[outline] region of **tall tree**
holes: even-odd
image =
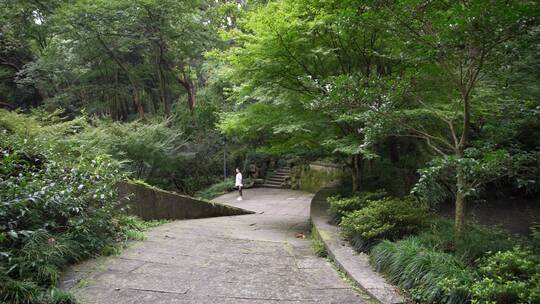
[[[325,123],[339,131],[321,142],[332,147],[333,152],[348,155],[356,191],[361,183],[359,173],[363,159],[371,156],[369,147],[387,136],[403,136],[422,139],[435,154],[452,163],[455,201],[455,222],[457,239],[464,233],[466,200],[478,186],[503,175],[507,156],[506,151],[483,152],[483,163],[478,160],[478,153],[471,149],[473,127],[479,124],[473,116],[483,109],[489,109],[494,102],[482,98],[478,88],[484,76],[501,65],[501,59],[506,58],[508,46],[537,23],[538,7],[533,1],[422,1],[414,0],[392,1],[316,1],[282,0],[267,5],[248,15],[242,31],[233,35],[238,45],[226,54],[232,69],[231,79],[237,81],[236,100],[256,100],[277,105],[299,103],[308,111],[316,111],[326,117]]]
[[[431,2],[413,1],[388,2],[383,5],[381,12],[389,21],[389,30],[393,33],[391,54],[408,62],[411,66],[404,71],[410,87],[402,92],[415,102],[420,109],[442,124],[437,128],[429,128],[431,123],[399,119],[393,120],[415,135],[425,140],[436,153],[444,157],[455,157],[456,190],[455,197],[455,224],[457,238],[461,237],[465,230],[465,218],[466,200],[477,183],[491,180],[485,176],[483,181],[474,181],[469,179],[471,167],[467,165],[466,149],[471,145],[471,130],[473,123],[474,108],[480,106],[483,101],[476,94],[479,84],[490,69],[500,66],[508,44],[527,32],[535,22],[534,18],[538,15],[538,6],[528,1],[435,1]],[[435,88],[440,89],[444,94],[433,95],[430,91]],[[498,176],[497,169],[487,175]]]
[[[327,126],[328,130],[335,130],[319,141],[328,150],[342,156],[348,163],[354,180],[353,185],[355,191],[360,191],[362,166],[365,158],[373,156],[368,146],[376,140],[376,126],[371,124],[372,116],[363,109],[353,108],[344,98],[337,102],[333,101],[334,90],[331,83],[339,80],[342,74],[363,75],[368,78],[386,73],[390,65],[388,60],[377,54],[376,50],[383,47],[383,35],[370,20],[372,16],[357,14],[358,9],[365,5],[360,1],[290,1],[274,2],[260,8],[249,14],[241,30],[232,32],[233,38],[240,45],[226,52],[225,57],[233,68],[230,77],[239,84],[236,90],[236,98],[243,100],[250,99],[277,105],[283,104],[283,110],[302,107],[303,111],[317,113],[317,124]],[[297,122],[291,121],[291,126]]]

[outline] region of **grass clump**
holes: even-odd
[[[328,255],[325,244],[324,243],[320,238],[316,230],[312,228],[311,235],[310,233],[311,242],[311,246],[313,251],[316,256],[321,257],[327,257]]]
[[[405,290],[413,300],[422,303],[443,303],[448,304],[469,303],[469,292],[464,288],[472,282],[473,276],[462,261],[454,256],[423,245],[415,236],[397,242],[383,241],[372,249],[370,258],[376,269],[384,273],[390,281]]]
[[[540,299],[540,266],[540,256],[532,250],[522,246],[524,242],[517,238],[513,238],[506,232],[497,228],[491,228],[470,224],[468,232],[460,242],[454,243],[452,222],[438,218],[432,224],[430,228],[419,234],[394,242],[384,241],[375,246],[371,252],[371,263],[393,283],[401,287],[417,303],[480,303],[484,304],[537,303]]]

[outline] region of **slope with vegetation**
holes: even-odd
[[[351,187],[332,201],[332,211],[346,236],[362,250],[371,252],[374,264],[419,303],[526,303],[538,300],[538,251],[534,238],[521,239],[468,222],[466,209],[471,202],[514,197],[535,202],[540,194],[540,5],[534,0],[399,1],[345,0],[218,0],[113,0],[55,0],[47,1],[21,0],[0,2],[0,108],[0,189],[0,278],[0,301],[19,303],[67,302],[70,297],[52,289],[63,266],[95,254],[115,251],[113,244],[141,228],[118,207],[114,184],[127,176],[181,194],[211,197],[232,188],[222,174],[257,162],[266,168],[270,157],[288,158],[301,165],[320,158],[345,166],[349,171],[343,182]],[[453,223],[442,220],[433,212],[442,203],[453,204]]]
[[[141,238],[141,233],[149,223],[144,223],[135,218],[125,215],[118,202],[115,184],[127,175],[123,164],[95,146],[81,144],[78,137],[80,130],[84,128],[84,121],[55,122],[44,116],[25,116],[0,110],[0,215],[0,300],[9,303],[69,303],[73,301],[70,295],[54,288],[61,277],[62,271],[69,264],[100,254],[113,254],[119,251],[124,241]]]

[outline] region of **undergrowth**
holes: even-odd
[[[315,255],[319,257],[327,257],[328,255],[325,244],[324,243],[320,238],[317,232],[313,227],[310,234],[310,236],[312,249]]]
[[[0,302],[16,304],[73,303],[72,297],[54,288],[60,280],[62,271],[70,264],[99,255],[118,254],[127,240],[140,240],[144,238],[142,231],[154,223],[145,223],[133,217],[128,217],[118,202],[116,184],[126,176],[123,164],[98,149],[87,149],[71,140],[73,135],[80,131],[85,122],[81,119],[65,122],[51,122],[0,110],[0,287]]]
[[[200,191],[195,194],[196,197],[208,200],[210,200],[218,196],[234,190],[234,181],[231,177],[230,179],[216,183],[205,189]]]

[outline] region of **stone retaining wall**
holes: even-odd
[[[293,171],[291,175],[291,184],[293,189],[297,189],[308,192],[315,193],[329,183],[337,181],[341,179],[346,175],[346,171],[343,166],[318,163],[315,162],[308,165],[293,167]]]
[[[356,284],[381,304],[398,304],[407,303],[396,287],[386,282],[383,276],[374,270],[371,266],[369,260],[369,256],[363,253],[357,253],[348,242],[341,237],[338,227],[330,224],[330,219],[328,215],[328,211],[329,205],[326,198],[335,193],[335,189],[328,187],[318,191],[311,202],[310,217],[313,227],[314,232],[323,243],[326,249],[329,258],[333,260],[338,268],[345,272]]]
[[[252,212],[239,208],[197,199],[187,196],[181,195],[145,185],[141,183],[127,182],[122,182],[117,185],[119,196],[123,205],[129,206],[128,211],[129,214],[138,216],[145,220],[170,219],[186,219],[236,215],[251,214]]]

